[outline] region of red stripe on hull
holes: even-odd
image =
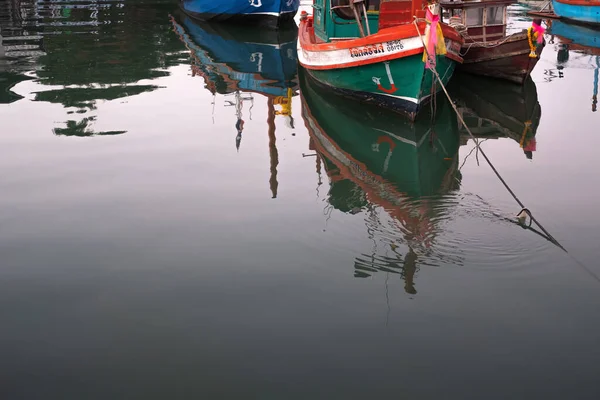
[[[585,6],[600,6],[600,0],[555,0],[559,3],[570,5]]]
[[[325,51],[345,49],[356,47],[372,45],[395,40],[412,38],[418,36],[415,25],[411,23],[409,24],[396,26],[380,30],[378,33],[362,38],[334,41],[336,42],[318,43],[314,36],[313,21],[313,17],[311,16],[300,22],[301,28],[303,24],[306,29],[300,29],[299,38],[302,48],[312,51]],[[462,44],[464,40],[454,29],[444,24],[440,24],[445,38]],[[427,25],[424,21],[417,24],[421,33],[424,34]]]
[[[362,38],[343,40],[332,42],[322,43],[318,41],[314,33],[313,21],[313,17],[310,16],[305,19],[301,19],[299,29],[298,38],[301,50],[317,53],[322,52],[327,52],[339,50],[349,50],[353,48],[372,46],[397,40],[405,40],[419,37],[417,30],[414,24],[408,24],[396,26],[380,30],[378,33]],[[360,66],[383,62],[415,55],[423,53],[423,47],[417,48],[391,54],[386,54],[378,57],[341,63],[322,65],[314,65],[303,63],[300,59],[299,61],[302,66],[308,69],[319,70],[327,70]],[[464,43],[464,39],[452,28],[444,24],[440,24],[445,38],[461,45]],[[458,53],[448,49],[446,57],[458,63],[462,63],[463,59]],[[425,22],[418,23],[420,33],[424,35],[426,26]]]

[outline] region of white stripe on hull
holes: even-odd
[[[392,188],[391,192],[388,192],[389,183],[385,181],[378,179],[376,175],[367,170],[361,168],[362,162],[348,157],[344,152],[337,148],[318,126],[312,118],[304,118],[309,124],[312,131],[320,145],[324,148],[326,152],[344,166],[349,169],[350,173],[358,180],[372,187],[377,195],[395,205],[403,204],[403,200],[398,196],[396,191]]]
[[[299,46],[298,51],[298,57],[300,62],[309,67],[319,67],[336,66],[360,61],[375,60],[392,55],[423,48],[422,42],[419,37],[413,37],[411,38],[387,42],[366,46],[361,46],[348,49],[341,49],[322,51],[312,51],[306,50]],[[374,52],[378,48],[384,51]],[[366,51],[361,53],[361,49]]]
[[[388,131],[376,128],[373,128],[376,130],[396,139],[397,140],[415,147],[418,147],[416,142],[402,137]]]
[[[296,11],[286,11],[282,12],[259,12],[245,13],[242,15],[261,15],[276,16],[276,17],[287,14],[293,13]]]
[[[403,100],[417,104],[420,102],[419,99],[411,97],[401,96],[397,96],[392,94],[384,93],[380,91],[375,91],[375,89],[371,92],[378,95],[385,96],[398,99]],[[425,99],[430,96],[427,96],[423,98],[422,97],[421,102]]]

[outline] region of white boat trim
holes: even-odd
[[[386,58],[392,55],[399,54],[414,50],[423,49],[422,40],[417,36],[411,38],[387,42],[354,48],[339,49],[324,51],[312,51],[306,50],[299,46],[298,51],[299,61],[306,66],[319,67],[338,66],[351,63],[358,61],[374,60]],[[371,51],[377,47],[377,51]],[[365,52],[359,52],[362,50],[368,50]]]
[[[245,13],[242,15],[259,15],[278,16],[286,14],[294,13],[297,11],[284,11],[282,12],[257,12]]]
[[[418,146],[416,142],[399,136],[388,131],[376,128],[373,128],[376,130],[392,137],[397,140],[415,147],[419,147]]]

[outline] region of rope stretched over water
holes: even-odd
[[[525,206],[523,202],[518,197],[502,177],[491,161],[480,146],[479,143],[465,122],[461,114],[454,103],[434,65],[432,65],[429,69],[435,76],[461,123],[474,141],[478,149],[492,170],[500,181],[522,209],[521,213],[525,211],[530,218],[540,229],[547,237],[550,241],[570,256],[570,258],[586,271],[591,276],[600,283],[600,277],[571,255],[541,224]],[[417,23],[417,19],[415,16],[413,22],[420,38],[427,57],[429,58],[430,56],[426,45]]]

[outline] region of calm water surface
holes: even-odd
[[[428,110],[415,126],[390,113],[342,100],[324,91],[296,68],[294,29],[270,35],[236,27],[198,25],[176,12],[176,1],[9,1],[0,4],[0,256],[0,394],[3,399],[327,398],[498,399],[597,399],[600,395],[600,282],[591,275],[600,275],[599,222],[597,180],[600,118],[593,99],[600,63],[600,48],[573,45],[573,36],[595,39],[571,27],[556,26],[530,81],[522,87],[457,74],[450,89],[457,105],[486,152],[524,203],[570,253],[512,222],[520,208],[499,183],[440,95],[433,123]],[[529,26],[521,6],[511,9],[511,30]]]

